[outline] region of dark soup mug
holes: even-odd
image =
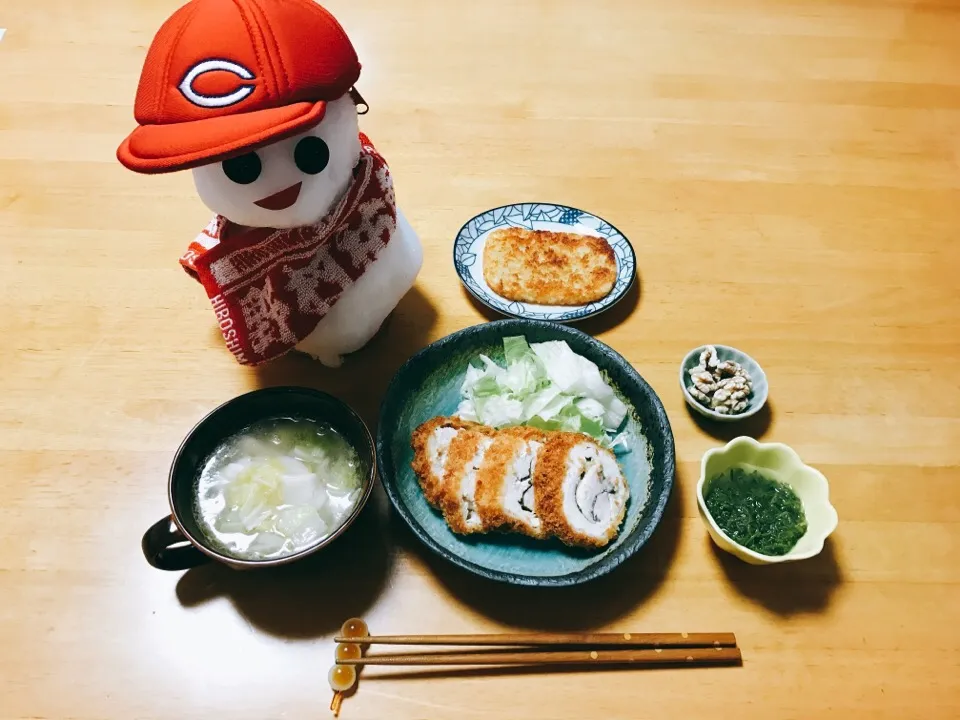
[[[214,410],[201,420],[186,437],[176,453],[169,473],[168,492],[171,515],[158,521],[143,536],[142,549],[147,561],[154,567],[165,570],[182,570],[216,559],[234,568],[257,568],[287,564],[313,553],[330,544],[352,524],[368,500],[376,478],[376,464],[374,446],[370,432],[358,415],[342,401],[326,393],[307,388],[293,387],[273,387],[254,391],[232,399]],[[231,556],[229,550],[210,540],[200,525],[197,500],[198,480],[206,462],[225,440],[256,422],[277,418],[288,418],[309,420],[332,427],[357,451],[362,481],[359,499],[336,528],[314,543],[294,553],[280,557],[254,560]]]

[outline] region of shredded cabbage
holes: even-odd
[[[198,498],[204,525],[214,538],[239,557],[257,559],[292,553],[311,545],[337,528],[361,496],[362,482],[358,454],[341,435],[331,428],[307,420],[277,419],[258,423],[227,440],[206,463],[198,483]]]
[[[623,447],[623,441],[617,435],[627,416],[627,408],[604,378],[596,364],[572,351],[565,341],[556,341],[528,344],[524,337],[506,337],[503,341],[506,366],[502,367],[485,355],[479,355],[480,366],[469,364],[461,388],[462,400],[457,411],[457,416],[497,428],[514,425],[526,425],[547,429],[587,433],[609,447]]]

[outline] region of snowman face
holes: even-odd
[[[315,224],[324,217],[345,191],[352,179],[352,171],[358,161],[360,152],[358,120],[355,105],[348,95],[328,104],[324,119],[316,126],[301,134],[225,161],[192,169],[194,182],[201,199],[209,209],[236,224],[254,227],[289,228]]]

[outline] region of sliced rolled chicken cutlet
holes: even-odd
[[[435,417],[419,426],[412,435],[411,442],[414,452],[412,468],[417,476],[425,497],[430,504],[439,508],[441,499],[450,445],[453,440],[461,431],[483,427],[475,423],[463,421],[458,418]]]
[[[495,440],[489,430],[466,429],[458,432],[450,442],[439,505],[447,523],[454,532],[461,534],[482,532],[486,529],[476,506],[476,496],[477,478],[486,453]]]
[[[616,536],[624,517],[629,493],[629,488],[612,452],[600,447],[587,436],[573,433],[557,433],[550,437],[541,451],[534,478],[534,484],[538,513],[548,534],[554,535],[569,546],[604,547]]]
[[[537,513],[533,479],[539,453],[546,439],[543,433],[532,428],[510,428],[500,431],[487,451],[477,477],[476,506],[485,530],[497,529],[517,532],[533,537],[543,537],[542,523]]]

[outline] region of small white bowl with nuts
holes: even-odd
[[[758,363],[749,356],[735,348],[723,345],[704,345],[693,350],[685,357],[680,370],[680,382],[686,401],[694,411],[706,417],[723,422],[732,422],[745,419],[757,413],[767,403],[768,385],[766,375]]]

